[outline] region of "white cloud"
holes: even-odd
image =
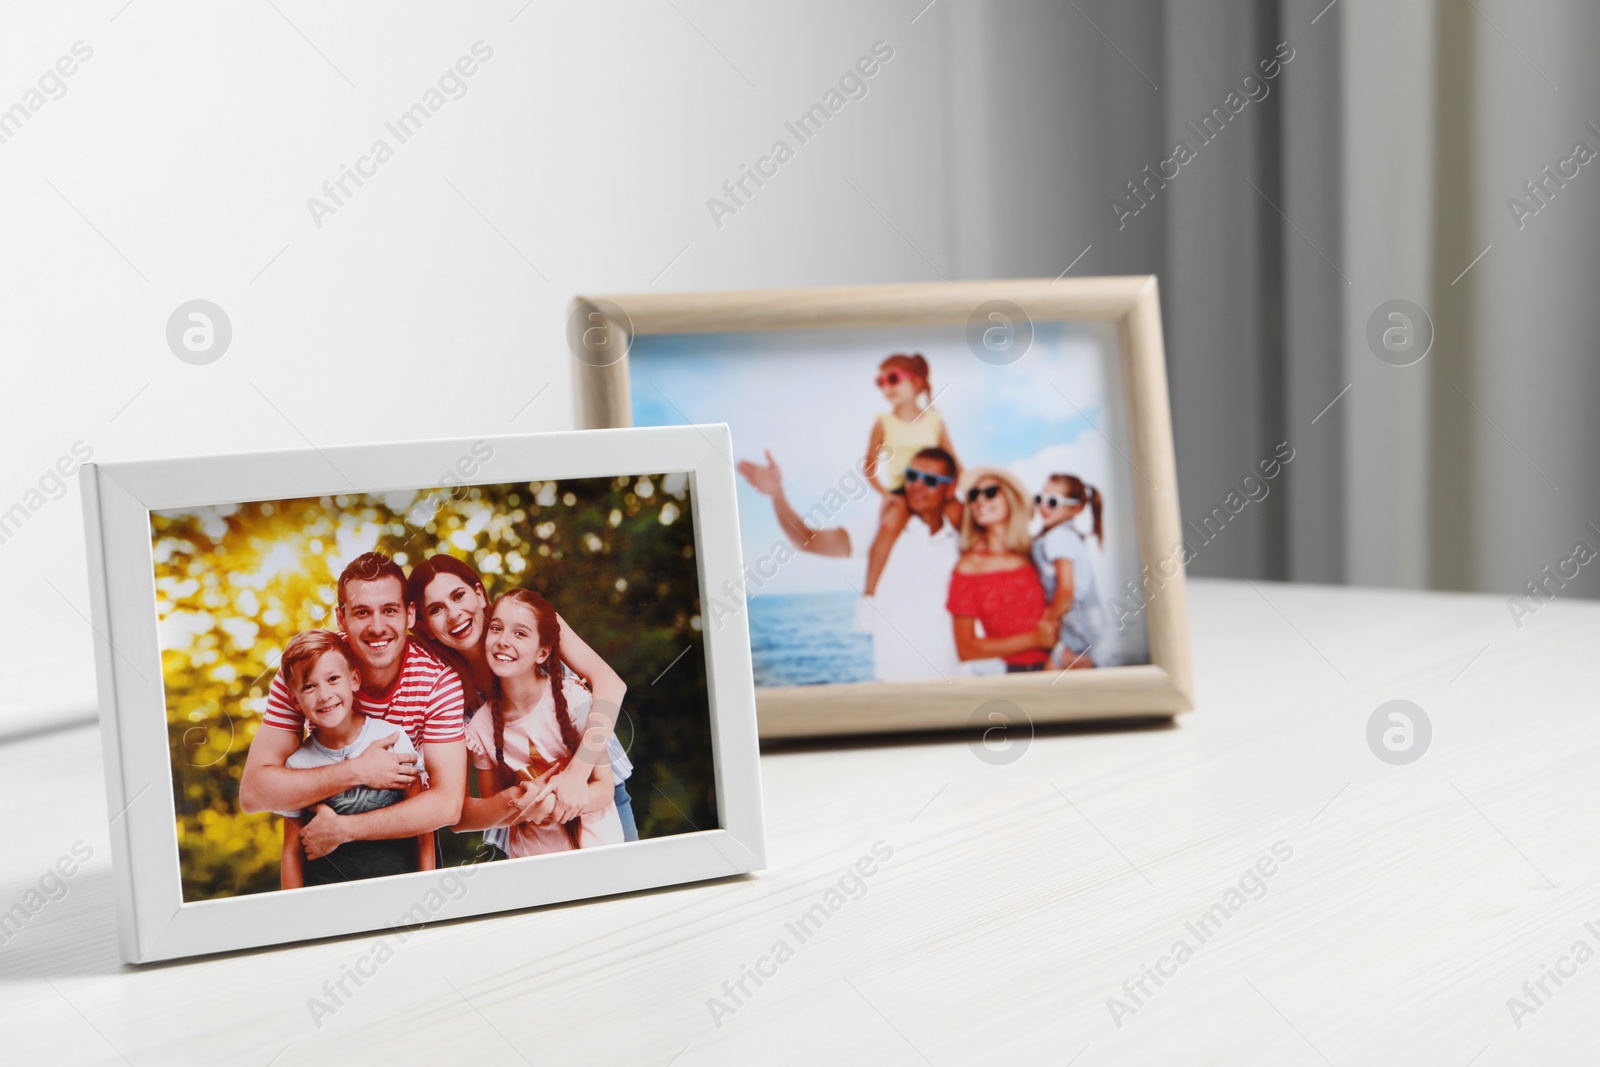
[[[1042,325],[1030,352],[1015,364],[998,367],[977,360],[958,326],[636,339],[631,358],[636,412],[653,407],[696,422],[728,422],[737,458],[761,462],[768,449],[782,468],[789,500],[803,513],[859,470],[875,419],[885,407],[873,379],[882,360],[892,352],[921,352],[929,361],[932,384],[956,450],[966,464],[1007,462],[1035,491],[1049,472],[1065,469],[1109,487],[1120,461],[1098,432],[1082,427],[1079,410],[1112,435],[1120,422],[1104,410],[1116,397],[1115,327],[1109,324]],[[802,556],[786,565],[766,589],[773,592],[841,590],[863,578],[863,563]],[[766,555],[782,536],[768,500],[743,485],[740,490],[742,538],[747,564]]]

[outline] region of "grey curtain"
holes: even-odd
[[[1161,276],[1183,516],[1197,522],[1283,441],[1295,456],[1267,499],[1251,504],[1198,549],[1191,574],[1524,593],[1549,565],[1563,575],[1559,595],[1600,595],[1600,565],[1571,566],[1577,541],[1600,550],[1600,487],[1588,470],[1600,447],[1599,397],[1600,163],[1570,164],[1578,141],[1600,153],[1600,73],[1590,59],[1600,40],[1600,6],[1572,0],[1219,0],[955,3],[945,15],[946,54],[962,57],[948,84],[952,262],[968,277],[1141,272]],[[1366,336],[1372,315],[1394,299],[1419,305],[1434,332],[1428,356],[1405,367],[1378,359]],[[1242,78],[1276,57],[1281,65],[1266,94]],[[1172,173],[1173,148],[1182,141],[1194,154]]]
[[[1300,2],[1152,3],[1080,1],[955,5],[947,18],[952,42],[987,42],[950,82],[955,246],[949,253],[963,277],[1055,276],[1072,264],[1071,274],[1155,273],[1161,280],[1183,513],[1197,525],[1286,440],[1295,456],[1264,498],[1194,539],[1191,573],[1334,582],[1344,577],[1343,422],[1335,410],[1312,426],[1311,419],[1343,388],[1340,328],[1348,286],[1335,266],[1340,237],[1340,27],[1336,9],[1310,25],[1317,8]],[[1193,157],[1173,163],[1180,141]]]

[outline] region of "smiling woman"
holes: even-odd
[[[489,603],[482,576],[472,566],[448,554],[437,553],[415,565],[407,582],[406,600],[415,613],[415,638],[456,671],[462,682],[468,710],[483,708],[494,691],[495,674],[488,654]],[[618,674],[557,615],[553,616],[560,640],[555,659],[563,673],[579,680],[593,697],[586,727],[600,730],[608,738],[604,758],[614,774],[614,798],[625,840],[638,840],[638,829],[627,781],[634,770],[615,732],[618,717],[627,687]],[[557,776],[557,792],[570,804],[575,804],[584,786],[581,774],[571,768]],[[502,852],[508,851],[505,827],[485,826],[485,843]],[[670,499],[664,503],[658,517],[663,525],[672,525],[680,508]],[[654,497],[654,485],[643,478],[634,487],[638,499]],[[584,535],[584,545],[592,552],[605,548],[593,532]],[[627,577],[617,577],[614,591],[626,592]]]
[[[550,850],[551,842],[597,843],[663,836],[717,826],[703,658],[687,654],[703,641],[689,484],[682,475],[647,475],[471,486],[226,504],[151,513],[184,899],[197,900],[384,875],[398,862],[411,871]],[[550,667],[541,698],[505,688],[486,652],[491,596],[536,589],[548,598],[554,635],[541,646]],[[471,774],[469,764],[496,758],[491,708],[497,691],[507,700],[500,757],[514,781]],[[568,838],[564,826],[599,816],[598,832]],[[571,722],[553,714],[557,696]]]
[[[950,578],[946,608],[951,617],[957,655],[963,662],[1000,657],[1008,673],[1043,670],[1058,636],[1059,624],[1045,615],[1046,603],[1043,587],[1030,555],[1029,514],[1026,488],[1005,469],[980,466],[967,471],[957,497],[966,503],[961,526],[961,555]]]

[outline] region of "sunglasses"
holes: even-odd
[[[1052,495],[1035,494],[1034,499],[1035,506],[1055,508],[1061,506],[1080,506],[1085,502],[1081,499],[1076,497],[1059,497]]]
[[[902,379],[902,375],[897,371],[891,371],[886,374],[878,375],[875,380],[877,385],[880,389],[889,386],[897,385]]]
[[[983,487],[973,487],[968,490],[966,499],[969,503],[976,502],[980,497],[992,500],[1000,493],[1002,487],[998,484],[991,484]]]
[[[921,483],[930,488],[934,488],[950,483],[954,480],[951,476],[930,473],[908,468],[905,473],[906,485]]]

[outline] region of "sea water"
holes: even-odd
[[[871,681],[873,676],[872,635],[853,631],[857,594],[847,591],[837,593],[787,594],[759,593],[748,600],[754,678],[757,688]]]

